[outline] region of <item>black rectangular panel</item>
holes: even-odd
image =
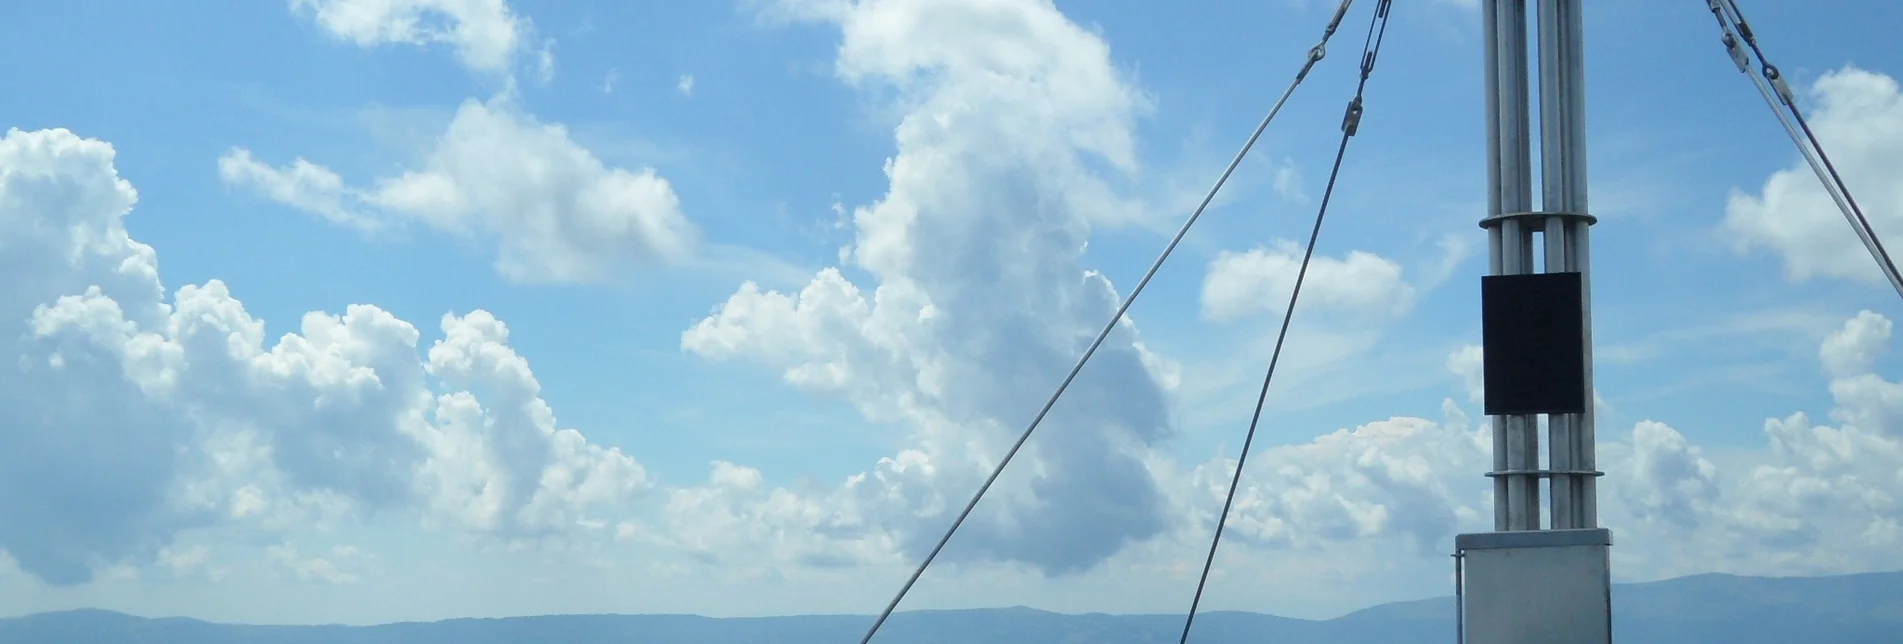
[[[1586,405],[1582,278],[1578,272],[1489,276],[1482,277],[1484,368],[1484,408],[1487,415],[1584,413]]]

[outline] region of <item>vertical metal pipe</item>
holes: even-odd
[[[1489,40],[1486,52],[1487,108],[1489,151],[1489,214],[1497,214],[1529,211],[1532,204],[1531,147],[1526,19],[1526,0],[1488,0],[1485,15]],[[1516,234],[1503,242],[1516,243],[1522,240]]]
[[[1509,201],[1504,204],[1511,211],[1534,211],[1534,161],[1532,157],[1532,92],[1528,78],[1528,52],[1526,48],[1526,0],[1511,0],[1511,10],[1502,15],[1501,52],[1511,72],[1503,79],[1501,101],[1511,101],[1511,146],[1507,151],[1513,153],[1509,188]],[[1540,530],[1540,478],[1519,473],[1507,486],[1509,497],[1516,497],[1517,504],[1511,513],[1516,530]],[[1508,425],[1519,425],[1519,450],[1517,472],[1540,468],[1540,417],[1536,415],[1516,415]],[[1511,272],[1534,272],[1534,231],[1525,225],[1514,224],[1516,260],[1511,263]]]
[[[1505,194],[1509,197],[1502,205],[1506,212],[1524,212],[1532,209],[1532,176],[1527,17],[1527,0],[1499,0],[1503,3],[1501,47],[1500,52],[1503,74],[1499,99],[1504,105],[1503,116],[1509,129],[1503,137],[1503,150],[1509,153],[1503,174]],[[1525,231],[1521,247],[1528,250],[1531,231]],[[1523,250],[1523,258],[1531,254]]]
[[[1587,389],[1585,410],[1572,432],[1575,448],[1572,464],[1580,471],[1597,471],[1595,426],[1596,422],[1596,400],[1594,389],[1593,349],[1591,319],[1591,284],[1589,268],[1589,226],[1583,221],[1573,223],[1575,250],[1573,256],[1577,270],[1581,273],[1584,323],[1585,370],[1584,382]],[[1597,528],[1598,522],[1596,488],[1597,478],[1590,476],[1581,476],[1574,487],[1576,528]]]
[[[1542,209],[1549,212],[1575,212],[1566,206],[1573,189],[1566,171],[1572,142],[1566,136],[1568,124],[1564,84],[1570,80],[1563,71],[1560,51],[1563,46],[1561,0],[1539,0],[1537,13],[1538,41]],[[1572,227],[1563,217],[1548,217],[1545,226],[1546,273],[1575,270],[1570,259]],[[1571,432],[1577,417],[1572,414],[1549,415],[1549,469],[1560,471],[1572,469],[1575,444]],[[1550,477],[1551,524],[1554,529],[1575,528],[1574,476],[1559,474]]]
[[[1483,32],[1486,40],[1483,46],[1485,98],[1484,104],[1487,164],[1487,181],[1488,215],[1502,213],[1502,166],[1506,155],[1502,149],[1505,128],[1501,127],[1501,106],[1498,96],[1500,89],[1499,0],[1488,0],[1482,5]],[[1492,472],[1506,470],[1506,428],[1502,418],[1494,417],[1490,419],[1492,432]],[[1493,487],[1494,530],[1501,531],[1507,530],[1507,488],[1505,479],[1496,476],[1491,479]],[[1489,275],[1503,274],[1503,236],[1498,227],[1488,227]]]
[[[1539,530],[1542,526],[1541,478],[1536,475],[1528,474],[1523,476],[1523,484],[1526,491],[1524,515],[1526,530]],[[1525,453],[1522,459],[1527,470],[1540,470],[1540,415],[1527,415],[1520,417],[1525,437]]]
[[[1455,570],[1456,630],[1456,644],[1465,644],[1464,627],[1464,578],[1463,553],[1457,551],[1453,556],[1455,566]]]
[[[1495,531],[1505,531],[1511,529],[1508,477],[1496,476],[1492,480],[1494,491],[1493,507],[1495,516]],[[1506,417],[1497,416],[1490,418],[1493,432],[1493,470],[1497,472],[1509,470],[1507,462],[1508,449],[1507,438],[1509,434]]]
[[[1501,78],[1500,13],[1503,0],[1488,0],[1482,5],[1483,29],[1486,41],[1483,47],[1486,98],[1484,108],[1486,122],[1488,189],[1488,215],[1503,213],[1503,186],[1506,181],[1504,167],[1508,156],[1503,147],[1507,129],[1502,124]],[[1490,254],[1490,274],[1500,274],[1500,238],[1497,229],[1489,228]]]
[[[1496,472],[1509,470],[1508,461],[1509,452],[1507,440],[1509,430],[1506,417],[1494,416],[1489,419],[1492,432],[1492,470]],[[1508,495],[1509,486],[1507,477],[1496,476],[1491,479],[1493,490],[1494,529],[1498,531],[1508,530],[1510,526]],[[1495,275],[1503,274],[1505,257],[1504,250],[1504,235],[1499,227],[1488,228],[1489,246],[1489,272]],[[1496,132],[1491,127],[1489,132]]]
[[[1587,168],[1584,114],[1583,17],[1581,0],[1538,0],[1542,176],[1542,208],[1548,212],[1588,214]],[[1590,281],[1587,275],[1588,226],[1582,221],[1554,221],[1547,227],[1547,271],[1573,271],[1581,273],[1585,287],[1584,313],[1587,412],[1554,417],[1551,423],[1551,468],[1558,470],[1589,470],[1596,466],[1592,410]],[[1589,476],[1560,475],[1552,478],[1554,527],[1596,528],[1596,482]]]
[[[1575,444],[1572,428],[1576,426],[1577,414],[1553,414],[1548,416],[1549,448],[1548,469],[1559,471],[1573,469]],[[1570,270],[1571,264],[1570,226],[1563,217],[1550,217],[1546,219],[1544,236],[1546,272],[1561,272]],[[1566,475],[1553,475],[1549,479],[1551,507],[1550,512],[1550,526],[1554,529],[1576,528],[1573,477]]]
[[[1512,472],[1522,472],[1533,468],[1525,458],[1528,451],[1525,415],[1508,415],[1501,419],[1505,432],[1504,444],[1506,449],[1505,470]],[[1528,530],[1528,517],[1525,510],[1529,507],[1528,496],[1537,496],[1537,489],[1528,489],[1526,478],[1519,474],[1509,474],[1502,477],[1506,482],[1507,530]],[[1499,222],[1502,239],[1502,274],[1512,275],[1525,272],[1522,229],[1520,220],[1509,219]]]
[[[1486,53],[1487,65],[1489,165],[1489,215],[1526,212],[1532,209],[1531,142],[1527,44],[1527,0],[1487,0],[1484,17],[1488,34]],[[1536,529],[1539,524],[1539,500],[1537,480],[1523,475],[1507,475],[1495,481],[1496,528],[1504,530]],[[1513,416],[1495,420],[1495,470],[1522,471],[1538,467],[1536,421],[1532,416]],[[1532,232],[1513,220],[1499,222],[1497,234],[1490,234],[1490,254],[1498,254],[1492,274],[1521,274],[1533,270]]]
[[[1573,144],[1569,149],[1571,159],[1568,166],[1573,188],[1569,196],[1580,212],[1589,212],[1588,162],[1586,132],[1586,104],[1583,0],[1565,0],[1566,18],[1563,32],[1567,46],[1563,49],[1567,62],[1566,68],[1571,74],[1569,83],[1567,133]],[[1596,471],[1596,398],[1594,394],[1591,289],[1589,264],[1590,228],[1584,220],[1572,223],[1573,266],[1582,276],[1582,327],[1584,334],[1584,376],[1586,407],[1572,433],[1575,443],[1574,464],[1581,470]],[[1597,514],[1596,478],[1584,475],[1575,486],[1576,528],[1598,528]]]

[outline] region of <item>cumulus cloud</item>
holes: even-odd
[[[300,157],[286,167],[276,168],[257,161],[249,150],[233,149],[218,160],[219,176],[224,183],[253,190],[272,200],[318,215],[332,223],[368,232],[382,226],[380,221],[346,207],[347,199],[350,195],[339,176],[327,168],[313,164]]]
[[[1895,78],[1848,66],[1821,76],[1809,91],[1813,104],[1806,107],[1814,131],[1887,249],[1903,247],[1903,184],[1893,179],[1903,174],[1903,95]],[[1742,250],[1765,249],[1782,259],[1788,278],[1801,281],[1817,276],[1880,282],[1883,276],[1808,165],[1799,158],[1791,167],[1771,174],[1758,194],[1733,193],[1727,206],[1724,224]]]
[[[712,359],[743,359],[775,369],[794,387],[849,400],[869,419],[907,430],[912,445],[830,491],[765,491],[752,475],[725,467],[701,490],[677,493],[669,513],[679,521],[775,521],[780,528],[743,533],[812,558],[870,560],[923,553],[1114,308],[1119,297],[1107,280],[1079,264],[1094,217],[1128,207],[1093,166],[1127,173],[1137,167],[1130,127],[1143,102],[1112,65],[1106,44],[1043,1],[906,0],[856,3],[777,3],[775,15],[835,23],[844,33],[836,68],[846,82],[897,95],[906,115],[895,131],[898,153],[885,164],[890,186],[883,199],[853,211],[854,241],[840,256],[873,284],[864,288],[838,269],[825,269],[797,293],[767,292],[749,283],[682,336],[685,350]],[[1164,500],[1142,457],[1170,430],[1163,399],[1164,362],[1143,349],[1132,325],[1124,325],[1101,350],[1000,486],[969,522],[947,557],[1026,562],[1052,575],[1079,571],[1164,528]],[[828,543],[796,542],[792,535],[823,535]]]
[[[303,557],[295,545],[286,543],[267,548],[267,554],[275,564],[301,582],[335,585],[348,585],[358,583],[360,574],[346,568],[363,565],[366,557],[355,548],[348,546],[333,547],[330,557]]]
[[[1829,415],[1837,426],[1816,425],[1803,413],[1765,421],[1764,432],[1772,448],[1770,461],[1753,469],[1744,483],[1746,497],[1730,518],[1762,542],[1771,543],[1787,540],[1844,557],[1879,557],[1885,565],[1896,565],[1895,525],[1903,516],[1903,430],[1903,384],[1883,379],[1871,369],[1876,353],[1888,347],[1893,325],[1884,317],[1865,311],[1826,341],[1820,356],[1831,373],[1830,391],[1835,404]]]
[[[1709,513],[1719,491],[1715,466],[1678,431],[1662,423],[1648,420],[1639,423],[1633,428],[1631,455],[1624,478],[1629,482],[1621,488],[1629,512],[1642,520],[1661,520],[1682,528],[1696,528],[1702,517]]]
[[[512,12],[504,0],[290,0],[293,13],[312,19],[331,36],[365,47],[396,43],[421,45],[442,43],[453,47],[461,64],[473,70],[483,72],[504,72],[533,30],[529,20]],[[546,47],[542,51],[543,65],[553,68]]]
[[[1463,528],[1473,529],[1484,516],[1490,523],[1489,486],[1481,476],[1490,466],[1491,436],[1485,428],[1472,429],[1465,412],[1449,400],[1443,404],[1444,419],[1439,422],[1421,418],[1398,417],[1331,432],[1305,443],[1271,448],[1252,458],[1237,494],[1227,534],[1264,548],[1311,550],[1346,541],[1394,538],[1413,544],[1416,554],[1434,553],[1437,542]],[[1202,464],[1189,473],[1190,496],[1182,506],[1197,508],[1195,525],[1205,533],[1212,528],[1235,466],[1235,459],[1223,457]]]
[[[1484,408],[1484,348],[1479,345],[1464,345],[1449,355],[1446,362],[1448,369],[1461,378],[1469,402],[1479,408]]]
[[[222,581],[229,573],[228,568],[214,564],[209,550],[201,545],[178,550],[167,548],[161,548],[156,555],[156,563],[162,568],[169,571],[176,579],[202,578],[214,582]]]
[[[1293,159],[1285,159],[1277,166],[1274,176],[1272,186],[1276,194],[1289,201],[1299,203],[1306,203],[1308,199],[1304,186],[1305,178],[1300,166],[1295,163]]]
[[[1242,253],[1223,251],[1210,262],[1202,287],[1202,311],[1205,318],[1215,321],[1232,321],[1246,316],[1283,313],[1299,271],[1304,247],[1283,240],[1268,248],[1259,247]],[[1385,319],[1404,314],[1413,306],[1416,290],[1403,279],[1403,268],[1394,261],[1363,251],[1354,251],[1342,258],[1314,256],[1305,279],[1302,310],[1336,311],[1361,317],[1374,316]]]
[[[1876,357],[1888,348],[1893,324],[1881,315],[1863,311],[1820,345],[1818,356],[1834,403],[1826,426],[1802,412],[1764,422],[1765,449],[1743,452],[1721,462],[1669,424],[1647,419],[1625,431],[1601,427],[1600,468],[1608,473],[1600,488],[1602,522],[1623,535],[1616,554],[1644,578],[1716,571],[1744,574],[1835,574],[1897,567],[1903,507],[1903,385],[1875,374]],[[1460,405],[1443,402],[1443,421],[1401,417],[1340,430],[1301,444],[1273,447],[1252,458],[1229,523],[1238,541],[1259,548],[1301,551],[1388,540],[1411,544],[1425,556],[1460,530],[1490,530],[1490,487],[1480,475],[1489,468],[1491,443],[1487,425],[1472,426]],[[1176,505],[1206,535],[1235,462],[1224,456],[1192,468],[1174,485]],[[1470,400],[1477,405],[1481,349],[1469,345],[1450,354],[1447,367],[1468,382]]]
[[[1803,412],[1764,421],[1766,447],[1722,468],[1676,430],[1659,422],[1642,422],[1634,429],[1627,459],[1606,465],[1619,506],[1608,504],[1638,537],[1626,542],[1653,544],[1638,553],[1658,575],[1719,571],[1746,574],[1833,574],[1893,568],[1903,564],[1896,526],[1903,517],[1903,473],[1903,384],[1883,379],[1872,370],[1876,354],[1888,347],[1892,323],[1875,313],[1864,312],[1851,319],[1822,344],[1819,353],[1834,404],[1829,414],[1836,426],[1816,424]]]
[[[851,499],[834,495],[805,495],[766,486],[762,474],[756,469],[716,461],[706,485],[669,490],[665,509],[667,536],[660,542],[711,562],[762,546],[768,549],[754,554],[775,562],[793,562],[809,566],[824,567],[891,561],[898,550],[891,534],[865,526],[865,518],[849,514],[857,509]]]
[[[122,223],[137,199],[132,187],[116,175],[111,145],[62,130],[10,131],[0,142],[0,228],[15,232],[0,240],[0,270],[11,287],[0,293],[0,335],[8,356],[0,377],[0,473],[0,545],[28,572],[54,584],[80,583],[114,562],[151,560],[180,528],[233,520],[284,521],[375,512],[416,513],[439,525],[512,539],[552,535],[572,527],[588,510],[624,501],[649,485],[638,462],[557,425],[525,360],[507,346],[507,328],[484,311],[446,316],[425,360],[418,354],[419,330],[375,306],[353,305],[344,314],[308,313],[298,331],[268,343],[263,321],[253,318],[220,280],[185,286],[169,297],[160,281],[154,249],[130,238]]]
[[[596,281],[631,267],[684,261],[698,242],[698,232],[684,214],[670,183],[651,168],[632,170],[608,166],[572,140],[563,125],[542,123],[515,108],[506,98],[487,102],[465,101],[420,168],[378,180],[373,188],[349,188],[330,170],[299,159],[282,169],[258,163],[247,149],[233,148],[218,162],[226,182],[253,188],[268,198],[339,223],[416,221],[453,235],[478,236],[497,244],[496,270],[511,280],[532,283]]]

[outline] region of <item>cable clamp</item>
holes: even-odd
[[[1722,40],[1731,58],[1741,73],[1750,73],[1750,61],[1733,34],[1727,29],[1723,36]]]
[[[1794,93],[1784,80],[1776,66],[1766,63],[1763,74],[1773,87],[1781,101],[1795,109]]]

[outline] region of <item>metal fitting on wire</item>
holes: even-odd
[[[1347,11],[1348,11],[1353,0],[1342,0],[1332,18],[1325,29],[1324,41],[1331,37],[1337,30]]]
[[[1748,56],[1740,46],[1736,38],[1727,27],[1723,36],[1722,41],[1726,47],[1729,55],[1741,73],[1750,73],[1750,62]]]
[[[1777,67],[1767,63],[1764,68],[1763,76],[1769,81],[1780,100],[1795,109],[1794,94],[1781,75]]]

